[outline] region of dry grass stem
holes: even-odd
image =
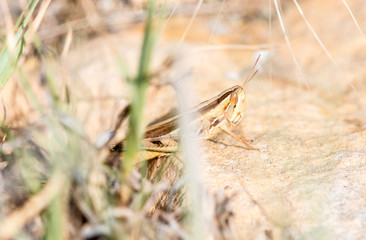
[[[57,195],[62,189],[65,183],[65,175],[58,172],[53,175],[45,185],[40,192],[34,195],[21,207],[16,210],[8,216],[1,222],[0,227],[0,239],[5,240],[14,238],[18,232],[22,229],[27,222],[31,220],[38,215],[41,211],[45,209],[48,205]]]

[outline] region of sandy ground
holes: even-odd
[[[298,69],[287,46],[272,5],[272,24],[270,29],[268,20],[269,6],[265,5],[253,15],[260,17],[243,20],[234,14],[221,15],[217,21],[217,14],[202,16],[196,19],[181,48],[192,50],[210,44],[272,44],[273,50],[262,52],[259,74],[247,85],[248,109],[241,126],[247,137],[254,139],[253,146],[260,148],[260,152],[243,149],[240,144],[226,134],[220,134],[211,141],[204,141],[202,150],[207,167],[204,180],[211,191],[224,190],[228,195],[237,193],[231,204],[234,210],[236,228],[241,239],[362,239],[366,233],[366,121],[366,86],[364,64],[366,57],[365,49],[366,45],[365,37],[359,32],[341,1],[336,3],[312,1],[306,1],[300,5],[306,17],[323,42],[332,58],[322,49],[301,17],[294,4],[287,4],[284,10],[284,19],[294,54],[299,64]],[[75,103],[75,110],[93,141],[104,131],[111,129],[119,109],[129,102],[126,86],[120,79],[114,51],[124,55],[131,69],[136,66],[138,48],[141,41],[141,24],[123,32],[92,40],[74,47],[67,57],[67,68]],[[237,50],[207,51],[201,54],[190,54],[186,51],[179,51],[180,57],[185,58],[183,66],[186,70],[193,68],[192,79],[197,103],[211,97],[232,86],[240,83],[251,67],[256,52]],[[167,112],[175,105],[174,92],[168,85],[160,89],[150,88],[147,118],[151,120]],[[168,24],[158,48],[156,59],[160,60],[175,47],[189,21],[189,17],[174,17]],[[361,0],[356,0],[349,4],[362,29],[366,29],[366,8]]]

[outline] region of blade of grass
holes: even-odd
[[[23,52],[24,47],[27,36],[29,32],[29,22],[36,6],[40,0],[35,0],[27,2],[27,6],[30,6],[27,16],[24,17],[22,13],[18,20],[15,28],[18,28],[17,32],[15,35],[15,42],[13,45],[16,47],[14,49],[10,49],[8,45],[10,43],[4,45],[0,53],[0,87],[3,88],[14,71],[19,58]]]
[[[359,25],[357,20],[352,12],[352,11],[346,1],[347,0],[342,0],[342,1],[344,5],[347,9],[347,10],[352,18],[353,21],[361,35],[362,36],[364,36],[364,34],[362,30]]]
[[[205,239],[204,234],[206,227],[202,210],[203,198],[203,190],[200,179],[204,172],[205,167],[201,159],[200,145],[197,141],[192,141],[192,136],[194,136],[194,130],[190,124],[195,118],[194,114],[187,114],[189,107],[193,105],[190,101],[195,98],[189,86],[190,77],[189,75],[184,79],[180,79],[180,81],[176,81],[174,86],[177,91],[177,96],[181,118],[179,119],[180,133],[180,143],[185,161],[185,176],[186,194],[187,202],[189,202],[188,213],[184,220],[184,227],[189,230],[191,239]]]
[[[144,132],[143,117],[143,110],[146,99],[146,91],[149,83],[150,67],[154,45],[156,40],[156,32],[153,25],[153,20],[155,5],[155,1],[150,1],[148,8],[148,15],[141,52],[137,76],[130,84],[132,94],[131,111],[128,129],[126,150],[122,167],[125,173],[129,173],[134,164],[134,161]]]
[[[292,56],[293,61],[299,74],[300,79],[299,81],[299,85],[301,80],[309,90],[310,85],[308,81],[304,76],[304,74],[300,65],[297,59],[294,51],[290,41],[289,36],[286,29],[284,21],[282,12],[280,8],[280,0],[273,0],[275,7],[275,8],[280,25],[281,29],[285,39],[287,45],[290,52]]]
[[[45,215],[45,216],[47,220],[45,221],[46,225],[47,225],[45,229],[46,229],[45,239],[55,240],[62,239],[63,230],[62,225],[62,213],[60,197],[61,196],[57,195],[56,196],[51,202],[49,206]]]

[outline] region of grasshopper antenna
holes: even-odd
[[[255,73],[252,73],[258,62],[261,56],[261,54],[259,54],[255,62],[250,71],[250,72],[245,80],[243,84],[243,87],[246,86],[247,83],[258,73],[259,69],[257,69],[253,72]]]

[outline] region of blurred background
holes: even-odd
[[[186,101],[194,105],[215,96],[226,89],[241,84],[250,71],[259,53],[258,73],[246,87],[247,99],[247,111],[244,119],[235,132],[242,128],[247,137],[253,139],[253,146],[259,148],[260,152],[243,149],[237,141],[222,133],[213,139],[202,143],[202,157],[206,167],[200,169],[201,179],[210,194],[220,193],[230,198],[233,235],[214,235],[216,239],[269,239],[361,239],[365,234],[366,207],[366,177],[366,83],[365,79],[366,41],[364,33],[366,29],[366,6],[362,0],[338,1],[334,0],[322,1],[309,0],[299,1],[259,0],[251,1],[237,0],[177,1],[156,1],[155,21],[157,38],[152,57],[151,72],[156,73],[148,88],[144,120],[146,124],[168,113],[177,106],[176,94],[191,96]],[[35,129],[44,128],[44,118],[57,101],[68,102],[68,110],[73,117],[71,122],[59,112],[55,112],[85,138],[90,145],[97,146],[106,133],[113,130],[120,112],[130,102],[131,94],[125,76],[136,76],[147,17],[147,0],[52,0],[46,7],[47,1],[41,1],[36,7],[36,13],[45,7],[41,22],[31,42],[27,43],[19,63],[20,72],[16,71],[1,90],[3,124],[18,131],[15,135],[23,138]],[[1,0],[0,26],[3,50],[12,28],[10,22],[15,24],[19,16],[27,13],[26,2]],[[3,219],[35,192],[20,193],[27,196],[18,204],[11,199],[19,192],[9,191],[13,186],[6,174],[9,161],[3,158],[0,167],[3,173],[0,202],[14,202],[1,210]],[[26,229],[28,239],[38,239],[44,232],[44,224],[33,223],[41,233]],[[78,232],[77,225],[70,223],[74,228],[65,238],[89,238]],[[116,142],[126,137],[126,124],[117,132]],[[4,154],[14,153],[15,144],[7,148],[4,141]],[[178,81],[186,81],[185,88],[175,89]],[[91,223],[90,219],[79,221],[80,226]],[[144,239],[131,234],[130,239]],[[26,91],[34,93],[32,101]],[[38,101],[42,111],[33,103]]]

